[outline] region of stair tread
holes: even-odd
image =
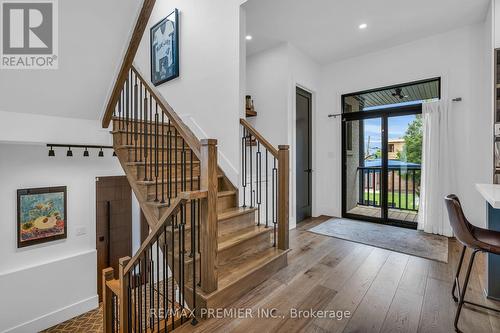
[[[169,204],[168,203],[164,203],[151,201],[147,201],[146,204],[160,208],[169,206]],[[219,192],[218,193],[218,197],[222,197],[235,194],[237,192],[235,191],[221,191]],[[189,192],[197,192],[197,190],[193,190],[195,191],[186,191]]]
[[[255,212],[257,210],[256,208],[242,207],[234,207],[236,208],[232,208],[224,210],[223,211],[218,213],[218,221],[221,221],[229,219],[238,216],[251,213],[251,212]]]
[[[155,165],[157,163],[149,161],[147,162],[141,161],[137,161],[139,162],[126,162],[125,164],[128,166],[140,166],[145,164],[149,165],[151,164]],[[196,160],[193,160],[192,163],[195,164],[200,164],[200,162]],[[183,165],[183,164],[180,163],[180,161],[179,159],[177,164],[179,167]],[[160,167],[162,163],[160,160],[158,163],[159,168]],[[186,161],[185,164],[191,164],[191,161]],[[168,166],[168,164],[165,160],[164,165],[167,166]],[[175,162],[171,162],[170,165],[175,165]]]
[[[113,130],[109,132],[112,134],[131,134],[134,132],[130,131],[126,131],[125,129],[116,129],[118,130]],[[144,135],[144,134],[149,135],[156,135],[153,133],[146,133],[142,131],[138,131],[137,134]],[[177,133],[176,137],[182,138],[182,136],[178,133]],[[169,135],[165,132],[163,136],[167,137]],[[162,136],[159,132],[158,136]],[[171,134],[171,136],[175,136],[173,135]]]
[[[137,149],[141,148],[138,146],[132,145],[128,144],[130,145],[119,145],[113,148],[116,150],[125,149],[133,149],[137,148]],[[176,146],[170,147],[166,146],[164,147],[158,147],[158,149],[168,150],[170,149],[174,149],[182,151],[184,149],[187,151],[191,149],[187,146],[185,148]],[[157,149],[153,147],[155,146],[152,147],[155,149]],[[149,149],[149,146],[148,147]]]
[[[119,295],[120,293],[120,281],[117,279],[114,279],[106,281],[106,286],[111,289],[111,290],[115,295]]]
[[[235,246],[245,241],[253,238],[265,233],[268,233],[272,231],[272,228],[267,228],[264,226],[255,226],[257,225],[251,227],[238,230],[229,234],[218,237],[218,251],[226,250]]]
[[[237,282],[247,275],[264,266],[275,259],[279,256],[287,252],[273,247],[256,253],[250,256],[242,258],[239,260],[232,261],[226,265],[220,267],[220,273],[218,283],[218,291],[219,291]]]
[[[155,185],[157,181],[153,180],[148,180],[144,181],[145,180],[139,180],[135,182],[140,185]],[[200,179],[198,177],[194,177],[194,178],[189,177],[185,179],[186,181],[188,182],[192,180],[198,181],[196,180]],[[181,178],[176,178],[178,179],[172,179],[172,182],[176,182],[177,183],[183,181],[184,179]],[[159,179],[158,182],[159,185],[163,183],[165,184],[169,184],[168,180],[163,181],[163,182]],[[219,174],[218,178],[223,178],[223,176]]]

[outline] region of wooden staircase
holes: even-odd
[[[182,121],[162,96],[132,64],[156,0],[145,0],[109,100],[102,122],[103,129],[112,125],[113,147],[150,228],[150,233],[134,256],[121,259],[119,273],[109,268],[103,271],[104,332],[167,332],[184,325],[197,324],[202,308],[224,308],[267,279],[287,264],[288,240],[289,155],[288,146],[274,147],[245,121],[241,119],[241,184],[232,184],[217,163],[217,140],[209,139],[199,140]]]
[[[201,308],[224,308],[258,285],[265,282],[271,275],[287,265],[288,239],[288,146],[274,148],[247,123],[242,120],[242,191],[244,198],[240,201],[239,190],[225,175],[217,163],[217,141],[212,139],[198,140],[155,89],[147,82],[136,68],[131,67],[110,120],[112,124],[113,147],[150,227],[150,235],[133,258],[123,258],[117,280],[104,276],[105,302],[108,322],[120,318],[119,325],[104,324],[111,332],[117,327],[126,331],[168,331],[190,320],[198,321]],[[167,309],[195,310],[188,316],[171,316],[157,321],[132,319],[136,317],[145,317],[146,312],[160,308],[162,302],[167,304]],[[135,294],[150,294],[151,304]],[[164,282],[170,275],[173,282],[170,286]],[[264,150],[266,163],[265,172],[262,166]],[[256,154],[253,162],[247,158]],[[264,203],[262,192],[269,201]],[[258,150],[251,152],[256,143]],[[120,312],[112,316],[114,309]],[[267,163],[272,158],[271,168]]]

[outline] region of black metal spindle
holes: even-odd
[[[143,106],[143,84],[141,80],[139,89],[140,93],[140,94],[138,102],[140,108],[139,111],[140,122],[139,133],[139,161],[142,162],[143,158],[143,142],[144,136],[143,138],[144,127]]]
[[[148,113],[148,94],[146,90],[145,89],[144,106],[144,128],[145,126],[144,133],[144,159],[145,157],[144,164],[144,181],[148,181],[148,168],[149,146],[148,148],[149,140],[149,134]]]
[[[277,216],[276,212],[277,204],[277,176],[276,157],[274,157],[274,162],[272,172],[272,209],[273,231],[273,246],[276,247],[276,242],[277,222]]]
[[[268,150],[266,149],[265,161],[266,169],[266,179],[265,183],[266,183],[265,197],[266,215],[266,228],[268,228],[269,227],[268,222],[269,218],[268,217],[268,208],[269,204],[268,197],[268,159]]]
[[[160,330],[160,292],[159,288],[160,284],[160,275],[159,266],[160,262],[159,258],[160,238],[157,238],[156,247],[156,282],[155,286],[156,292],[156,301],[155,306],[156,312],[157,326],[159,332]]]
[[[252,148],[253,144],[252,140],[252,136],[250,133],[248,137],[249,144],[249,148],[250,164],[250,208],[254,208],[254,204],[253,199],[254,199],[253,192],[253,159]]]
[[[161,168],[161,196],[162,198],[161,203],[164,204],[165,202],[165,135],[164,131],[165,123],[165,114],[162,109],[161,116]]]
[[[242,177],[243,197],[243,207],[246,207],[246,191],[247,181],[246,176],[247,166],[246,164],[247,160],[246,139],[246,130],[247,129],[243,128],[242,147]]]
[[[174,180],[175,184],[174,185],[175,197],[177,197],[178,193],[178,157],[177,159],[178,144],[177,139],[178,141],[178,135],[177,130],[178,129],[174,128],[174,144],[175,148],[174,153]]]
[[[398,172],[398,200],[399,200],[398,204],[398,208],[400,209],[402,208],[401,191],[401,178],[402,174],[401,173],[401,169],[399,169]]]
[[[134,91],[134,159],[136,163],[138,160],[138,120],[138,111],[139,113],[138,106],[138,91],[137,76],[135,76]]]
[[[149,181],[153,181],[153,157],[154,159],[153,150],[153,144],[154,136],[153,131],[154,127],[153,112],[152,101],[153,103],[153,96],[150,96],[149,103],[149,110],[150,128],[149,139],[150,143],[149,146],[150,150],[149,154],[150,158],[149,169],[149,177],[150,175]],[[156,146],[155,149],[157,148]]]
[[[128,77],[125,83],[125,127],[126,143],[128,146],[129,142],[129,80]]]
[[[172,162],[172,139],[171,135],[172,135],[170,124],[170,120],[168,120],[168,125],[167,138],[167,142],[168,150],[167,157],[168,177],[168,204],[170,207],[172,195],[172,165],[171,160]]]
[[[169,313],[168,308],[168,304],[167,300],[168,294],[167,272],[168,266],[168,253],[167,238],[167,233],[166,224],[164,224],[163,229],[163,258],[164,260],[162,261],[163,267],[163,308],[165,324],[165,331],[169,330],[168,329],[167,325]]]
[[[172,265],[171,269],[172,273],[171,286],[171,294],[172,292],[171,298],[172,306],[171,304],[172,314],[176,313],[175,312],[175,305],[176,301],[175,294],[175,281],[174,283],[175,277],[175,232],[174,232],[176,227],[175,225],[177,221],[175,220],[177,220],[176,216],[172,216],[171,219],[171,234],[172,254],[171,261]],[[176,329],[175,328],[175,321],[173,317],[172,319],[172,330]]]
[[[261,171],[262,163],[261,159],[260,142],[257,141],[256,163],[256,194],[257,216],[257,225],[260,226],[261,219],[260,215],[261,203],[262,195],[261,176],[262,178]]]
[[[156,107],[155,114],[155,158],[154,156],[155,162],[155,202],[159,202],[158,179],[159,181],[159,151],[158,146],[159,148],[159,141],[158,143],[159,137],[158,135],[159,131],[159,124],[158,105],[159,104],[155,103]]]

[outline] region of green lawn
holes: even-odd
[[[401,209],[418,210],[418,195],[416,195],[415,200],[415,207],[413,204],[413,197],[414,197],[413,193],[408,193],[408,199],[406,202],[406,193],[402,191],[401,194],[401,202],[400,204],[399,192],[394,192],[394,208]],[[375,200],[376,204],[380,206],[380,193],[374,193],[370,190],[369,197],[366,190],[364,194],[364,199],[372,202]],[[389,208],[391,208],[392,200],[392,192],[388,192],[388,198]]]

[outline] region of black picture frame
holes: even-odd
[[[150,30],[150,46],[151,80],[153,85],[157,86],[179,77],[179,13],[178,9],[176,9],[166,17],[154,25]],[[169,34],[170,38],[164,38],[166,39],[162,42],[169,43],[160,50],[155,49],[159,38],[162,37],[166,37],[165,33],[168,26],[174,30]],[[162,29],[164,29],[162,34],[156,33]],[[161,52],[165,54],[157,55]],[[171,52],[170,59],[168,53]],[[158,60],[159,56],[164,56]]]
[[[67,186],[60,186],[58,187],[49,187],[39,188],[21,189],[17,190],[17,247],[20,248],[67,238],[67,224],[68,220],[67,203]],[[58,194],[58,193],[62,194],[63,201],[62,206],[65,211],[54,214],[55,218],[58,214],[62,215],[63,220],[62,233],[32,239],[24,240],[22,238],[22,224],[27,223],[22,220],[22,206],[23,196],[50,194]],[[60,222],[60,219],[56,218],[56,228]],[[55,212],[55,209],[51,210]]]

